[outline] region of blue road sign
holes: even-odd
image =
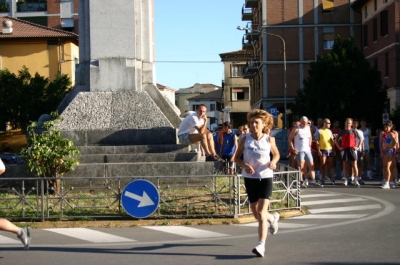
[[[135,180],[126,185],[121,195],[121,202],[124,209],[127,213],[133,217],[138,218],[144,218],[149,216],[153,214],[158,207],[160,198],[159,193],[157,189],[150,181],[144,180],[138,179],[140,180]]]
[[[278,112],[277,108],[269,108],[268,111],[273,117],[277,117],[278,116]]]

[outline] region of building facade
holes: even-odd
[[[224,63],[224,84],[223,88],[224,106],[223,110],[224,116],[228,116],[233,128],[237,128],[247,122],[246,114],[251,110],[250,101],[250,83],[254,80],[244,77],[244,69],[247,65],[247,58],[252,55],[252,52],[248,50],[239,50],[220,54],[221,61]]]
[[[66,74],[70,79],[73,85],[75,81],[75,71],[79,56],[78,37],[75,33],[64,31],[46,27],[10,17],[0,17],[0,25],[1,29],[0,38],[0,70],[8,69],[12,73],[17,75],[24,65],[33,76],[36,72],[42,76],[47,77],[53,81],[57,73]]]
[[[17,18],[45,26],[72,32],[78,33],[78,0],[65,0],[61,1],[39,0],[0,0],[0,7],[2,6],[5,8],[0,8],[0,16],[8,16]]]
[[[242,47],[253,52],[252,56],[248,58],[249,64],[244,74],[251,76],[251,107],[266,109],[276,107],[280,113],[287,114],[286,118],[290,123],[290,104],[294,102],[298,90],[303,88],[303,80],[307,77],[311,62],[315,61],[318,57],[331,50],[335,37],[339,35],[343,38],[353,37],[357,43],[361,43],[361,14],[351,6],[356,0],[295,0],[291,1],[275,0],[245,0],[242,10],[242,20],[247,25],[237,28],[245,31],[242,41]]]
[[[190,111],[196,111],[195,107],[191,106],[188,99],[203,94],[213,91],[221,89],[221,87],[213,84],[202,84],[196,83],[192,86],[187,88],[183,88],[176,91],[175,92],[175,100],[176,100],[175,104],[179,109],[181,113],[181,116],[183,116],[185,112]]]
[[[392,112],[400,103],[400,2],[395,0],[358,0],[352,5],[356,10],[361,13],[362,25],[362,40],[361,45],[363,53],[372,66],[380,72],[383,85],[387,90],[389,100],[386,112]]]

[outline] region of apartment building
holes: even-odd
[[[362,27],[362,37],[361,46],[364,54],[371,64],[371,66],[376,68],[381,74],[382,81],[383,85],[387,90],[389,101],[389,105],[387,111],[390,112],[400,104],[400,2],[395,0],[357,0],[353,5],[354,9],[361,13]]]
[[[192,86],[187,88],[183,88],[175,91],[175,105],[179,108],[182,117],[184,116],[185,112],[190,111],[194,111],[196,110],[196,106],[191,106],[188,99],[203,94],[213,91],[221,89],[221,87],[213,84],[202,84],[196,83]],[[211,108],[213,111],[218,107],[215,105],[208,109],[210,112]]]
[[[42,0],[0,0],[0,16],[6,16],[18,18],[24,20],[41,25],[53,28],[60,29],[67,31],[78,33],[78,0],[62,0],[58,1]]]
[[[252,52],[248,50],[238,50],[219,54],[222,62],[224,63],[224,86],[223,84],[224,109],[223,107],[224,115],[228,117],[234,129],[247,122],[246,114],[251,110],[250,101],[250,83],[252,80],[245,77],[244,70],[247,66],[247,58],[252,55]]]
[[[287,122],[290,123],[290,104],[294,102],[298,90],[303,88],[303,80],[307,77],[311,62],[315,61],[318,57],[331,50],[335,38],[338,34],[343,38],[351,36],[361,45],[361,14],[351,6],[356,0],[294,0],[290,1],[278,0],[245,0],[242,10],[242,20],[244,24],[237,28],[245,31],[242,41],[242,48],[250,51],[254,54],[248,58],[248,66],[245,70],[245,75],[251,78],[250,87],[250,100],[252,108],[258,108],[267,109],[272,107],[277,108],[280,113],[286,113]]]

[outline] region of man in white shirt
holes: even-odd
[[[308,181],[307,170],[308,168],[311,178],[311,183],[312,185],[316,184],[315,179],[315,175],[313,159],[312,155],[311,150],[312,137],[310,127],[308,124],[308,118],[304,116],[300,118],[300,123],[299,127],[293,129],[289,136],[289,141],[291,152],[296,155],[298,164],[299,165],[304,186],[308,186]]]
[[[191,144],[200,142],[200,144],[206,156],[206,161],[219,161],[221,160],[217,155],[215,151],[214,143],[212,135],[206,128],[207,122],[207,115],[206,117],[207,107],[203,104],[198,107],[195,113],[193,113],[185,117],[181,123],[178,132],[178,136],[180,143],[189,145]]]

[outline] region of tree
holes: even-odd
[[[385,107],[387,100],[387,92],[382,86],[380,74],[376,69],[372,68],[362,53],[356,46],[353,38],[342,39],[338,36],[335,40],[332,51],[323,56],[317,58],[317,60],[311,64],[308,77],[304,81],[304,89],[298,91],[293,111],[299,115],[305,115],[309,117],[325,117],[342,122],[348,117],[353,118],[366,118],[368,122],[376,126],[380,126],[382,122],[382,112]]]
[[[53,120],[48,121],[41,125],[36,122],[32,122],[28,127],[28,131],[29,135],[28,140],[28,148],[21,149],[21,153],[25,158],[29,171],[34,172],[37,176],[47,178],[59,178],[69,171],[74,169],[74,166],[79,164],[76,156],[80,155],[80,151],[75,147],[72,140],[62,137],[61,132],[59,129],[59,123],[62,119],[56,112],[52,112]],[[55,181],[49,179],[50,186],[52,186],[55,191],[59,192],[59,180]]]
[[[71,82],[67,75],[57,74],[53,82],[37,73],[32,77],[28,70],[25,66],[18,72],[18,76],[6,69],[0,71],[0,96],[2,100],[0,103],[0,110],[2,114],[0,117],[0,123],[10,122],[14,128],[20,128],[24,130],[30,122],[28,121],[37,120],[42,114],[53,112],[71,89]]]

